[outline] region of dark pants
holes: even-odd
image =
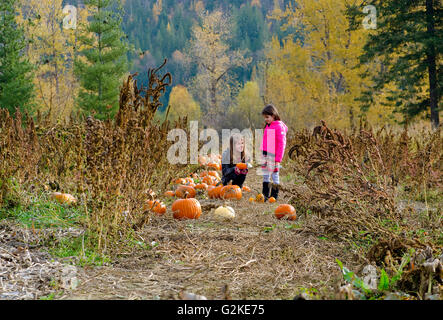
[[[227,185],[232,179],[232,185],[237,185],[241,188],[246,178],[246,174],[238,174],[238,175],[234,172],[230,173],[230,174],[223,176],[221,181],[223,185]]]

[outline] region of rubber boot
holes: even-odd
[[[269,190],[270,184],[270,182],[263,182],[263,186],[262,193],[264,195],[264,199],[266,202],[269,198],[269,196],[270,188]]]
[[[278,197],[279,189],[279,185],[277,184],[276,184],[272,185],[272,187],[270,197],[274,197],[277,201]]]

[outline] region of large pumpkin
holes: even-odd
[[[179,199],[175,201],[172,205],[171,209],[173,213],[173,217],[176,219],[198,219],[200,216],[202,212],[201,206],[198,200],[194,198],[191,198],[187,199]]]
[[[196,194],[196,190],[191,186],[184,185],[180,185],[176,190],[176,191],[175,195],[180,198],[195,198]]]
[[[279,219],[285,218],[291,220],[295,220],[296,218],[296,212],[295,208],[291,205],[287,204],[280,204],[275,210],[275,216]]]
[[[220,192],[220,198],[227,200],[229,199],[236,200],[240,200],[242,197],[242,192],[240,187],[236,185],[227,185],[222,188]]]

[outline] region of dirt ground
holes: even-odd
[[[67,291],[56,299],[176,299],[182,291],[203,295],[209,299],[291,299],[307,289],[314,288],[322,292],[322,296],[333,295],[342,278],[335,258],[344,262],[348,268],[353,269],[359,267],[348,263],[359,261],[357,255],[345,244],[331,241],[315,230],[308,230],[303,227],[306,217],[305,213],[298,213],[297,221],[291,222],[275,219],[273,212],[277,205],[286,201],[291,195],[281,191],[278,203],[251,203],[247,200],[254,194],[244,193],[242,200],[226,202],[235,209],[237,217],[233,221],[220,220],[213,216],[213,208],[224,203],[220,200],[199,199],[203,209],[203,213],[199,220],[178,221],[173,219],[170,211],[163,217],[154,217],[137,236],[139,242],[152,245],[148,248],[135,247],[131,252],[122,252],[111,266],[81,268],[78,273],[79,283],[75,290]],[[261,178],[251,169],[245,184],[257,191],[261,191]]]

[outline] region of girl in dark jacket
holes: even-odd
[[[231,180],[233,185],[237,185],[240,187],[242,187],[249,169],[240,169],[241,165],[239,163],[247,163],[250,159],[246,159],[245,152],[245,144],[244,137],[239,134],[235,134],[230,137],[230,147],[223,152],[222,157],[222,176],[221,183],[226,186]]]

